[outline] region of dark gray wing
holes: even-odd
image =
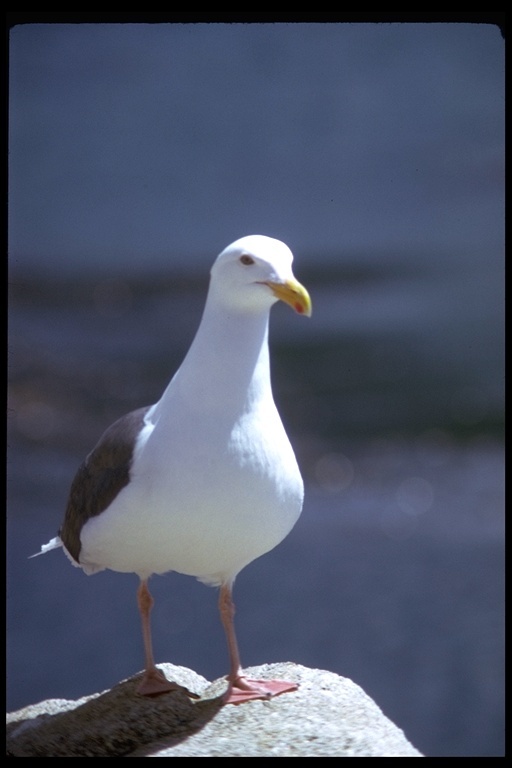
[[[72,557],[78,562],[81,548],[80,532],[83,526],[90,518],[98,515],[106,509],[130,480],[130,471],[136,439],[144,425],[144,418],[150,406],[129,413],[112,424],[104,433],[95,447],[78,469],[71,486],[64,521],[59,533],[61,540]]]

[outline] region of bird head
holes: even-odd
[[[258,311],[268,310],[278,300],[284,301],[300,314],[311,316],[311,300],[305,287],[294,277],[292,269],[293,255],[289,248],[282,242],[276,239],[260,235],[251,235],[237,240],[221,252],[214,263],[211,272],[211,289],[224,304],[242,309]]]

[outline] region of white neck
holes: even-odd
[[[236,414],[250,409],[256,400],[271,397],[268,336],[269,309],[248,312],[235,309],[228,309],[209,297],[195,338],[183,363],[159,403],[165,408],[166,399],[178,396],[182,403],[197,412],[210,412],[218,407]]]

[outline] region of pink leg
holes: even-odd
[[[225,703],[237,704],[252,699],[269,699],[281,693],[297,690],[298,684],[279,680],[250,680],[243,675],[234,625],[234,617],[235,609],[232,597],[231,585],[223,584],[220,589],[219,606],[220,613],[227,639],[230,662],[230,671],[227,677],[229,686],[224,698]]]
[[[199,698],[197,695],[192,693],[185,688],[168,680],[160,669],[156,667],[153,656],[150,621],[150,615],[154,602],[147,585],[147,580],[141,580],[137,594],[138,605],[141,617],[143,638],[145,651],[145,670],[140,684],[137,689],[137,693],[148,696],[153,696],[172,691],[180,690],[195,698]]]

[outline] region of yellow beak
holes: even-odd
[[[282,283],[268,281],[265,283],[272,291],[274,296],[288,304],[298,313],[310,317],[312,312],[312,305],[310,297],[305,287],[293,278]]]

